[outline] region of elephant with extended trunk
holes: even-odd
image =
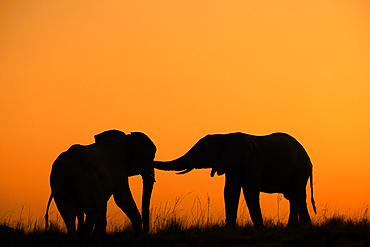
[[[154,167],[161,170],[174,171],[182,171],[177,174],[184,174],[194,169],[211,168],[211,178],[217,171],[217,175],[225,174],[224,198],[226,215],[226,225],[235,225],[240,194],[242,188],[254,227],[258,229],[263,227],[263,222],[260,205],[259,196],[260,192],[273,193],[282,193],[290,203],[290,214],[287,227],[292,227],[300,223],[312,224],[307,210],[306,197],[306,185],[309,177],[311,186],[311,201],[314,211],[316,212],[313,196],[312,173],[312,164],[308,155],[302,145],[292,137],[284,133],[276,133],[265,136],[255,136],[242,133],[231,133],[229,134],[222,134],[208,135],[199,140],[184,156],[172,161],[155,161]]]
[[[48,222],[48,210],[53,197],[57,207],[65,223],[69,239],[75,237],[76,231],[75,220],[78,219],[77,236],[80,245],[88,245],[94,224],[96,231],[105,232],[106,224],[106,215],[107,201],[113,193],[116,205],[131,219],[135,237],[137,237],[142,228],[142,218],[133,199],[129,186],[128,177],[141,174],[143,181],[142,210],[144,230],[149,231],[149,208],[154,179],[153,161],[155,156],[156,148],[152,141],[144,133],[134,132],[128,135],[118,130],[109,130],[95,136],[96,143],[86,146],[74,145],[64,152],[54,161],[50,177],[51,194],[49,200],[45,217],[47,230]]]

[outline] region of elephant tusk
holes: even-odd
[[[179,175],[181,174],[185,174],[189,172],[195,168],[189,168],[183,171],[175,173]]]

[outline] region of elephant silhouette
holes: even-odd
[[[51,194],[49,199],[45,216],[45,230],[48,226],[48,212],[50,204],[53,197],[66,227],[69,240],[77,238],[80,245],[88,246],[94,223],[96,231],[105,234],[107,201],[113,195],[115,203],[128,217],[132,223],[135,239],[142,229],[142,218],[133,199],[129,186],[128,177],[141,174],[143,181],[142,209],[144,230],[149,231],[149,209],[154,180],[154,173],[153,162],[156,151],[154,143],[144,134],[140,132],[133,132],[128,135],[118,130],[109,130],[95,136],[96,142],[90,145],[73,145],[66,151],[59,155],[53,164],[50,179]],[[75,223],[76,216],[78,220],[77,233]]]
[[[254,227],[259,229],[264,227],[259,200],[260,192],[273,193],[282,193],[290,203],[290,213],[287,228],[295,227],[299,224],[311,224],[306,202],[306,185],[309,178],[311,187],[311,203],[316,214],[316,208],[313,196],[312,171],[312,164],[306,151],[298,141],[286,133],[275,133],[264,136],[257,136],[241,133],[230,133],[228,134],[220,134],[208,135],[202,138],[185,154],[179,158],[171,161],[154,161],[156,169],[170,171],[182,171],[177,174],[184,174],[194,169],[211,168],[211,176],[225,174],[224,198],[226,215],[226,225],[235,225],[240,194],[242,187],[244,196]]]

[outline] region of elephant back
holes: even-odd
[[[109,138],[121,136],[125,136],[126,134],[124,132],[117,130],[113,129],[115,130],[111,130],[105,131],[94,136],[95,141],[96,143],[101,141],[102,140],[106,138]]]

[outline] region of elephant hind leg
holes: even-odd
[[[95,223],[95,234],[101,236],[105,235],[106,232],[107,220],[106,216],[107,208],[106,206],[103,211],[98,217]]]
[[[82,216],[81,223],[83,224],[80,224],[80,218],[78,218],[78,223],[79,221],[78,227],[78,231],[77,229],[79,240],[79,244],[82,246],[89,246],[91,238],[92,231],[98,215],[98,214],[93,212],[89,214],[86,214],[86,218],[84,222]]]
[[[84,214],[82,213],[77,216],[78,221],[77,230],[77,232],[78,242],[80,246],[84,246],[85,233],[85,229]]]
[[[302,225],[311,225],[311,220],[308,212],[306,200],[306,190],[302,199],[301,205],[299,211],[299,224]]]
[[[306,203],[302,203],[299,213],[299,224],[302,225],[311,225],[311,220],[308,212],[307,205]]]
[[[296,227],[297,227],[298,223],[299,204],[299,200],[294,199],[290,199],[289,204],[290,202],[290,212],[287,227],[286,225],[286,229],[292,229]]]
[[[292,228],[294,228],[298,226],[298,216],[303,217],[302,220],[308,219],[307,218],[308,212],[304,212],[307,211],[307,207],[305,201],[305,195],[306,197],[305,189],[304,189],[299,192],[289,195],[285,195],[285,197],[289,200],[290,204],[290,213],[288,223],[286,227],[287,229]]]
[[[59,212],[64,222],[67,229],[68,241],[71,242],[75,240],[76,240],[76,214],[69,203],[63,198],[58,197],[60,196],[55,196],[54,199]]]

